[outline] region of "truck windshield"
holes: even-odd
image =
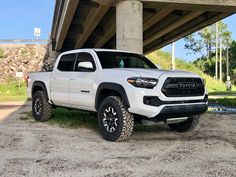
[[[103,69],[116,68],[148,68],[146,69],[155,68],[155,69],[157,68],[152,62],[142,55],[138,54],[129,53],[121,52],[109,52],[105,51],[103,52],[98,51],[97,54]]]

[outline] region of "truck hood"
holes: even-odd
[[[162,75],[176,76],[181,77],[199,77],[198,75],[194,73],[188,72],[177,70],[168,70],[152,69],[146,69],[130,68],[116,68],[112,70],[115,70],[121,72],[131,72],[139,76],[140,77],[151,77],[158,78]]]

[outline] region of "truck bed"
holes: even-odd
[[[43,82],[48,89],[49,91],[50,89],[50,84],[51,76],[52,72],[30,72],[29,75],[28,83],[27,92],[27,96],[31,98],[32,97],[31,93],[33,84],[35,81]]]

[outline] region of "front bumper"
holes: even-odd
[[[151,118],[158,117],[159,114],[163,116],[167,116],[165,112],[173,112],[167,115],[170,119],[172,117],[175,118],[175,113],[178,117],[185,116],[194,115],[203,113],[207,110],[208,102],[207,92],[206,89],[204,94],[200,96],[189,96],[169,97],[163,94],[162,87],[164,83],[168,77],[185,77],[180,74],[176,73],[170,74],[166,75],[162,75],[159,79],[158,85],[152,89],[135,88],[129,84],[126,85],[127,90],[127,94],[130,105],[128,109],[129,112],[146,117],[147,118]],[[183,114],[178,114],[180,113],[172,110],[178,110],[178,108],[180,112],[183,112]],[[183,110],[183,108],[189,109],[190,112]],[[201,107],[201,110],[198,108]]]
[[[196,97],[183,100],[182,98],[177,99],[169,101],[162,101],[159,96],[146,96],[147,94],[140,92],[134,92],[136,95],[131,98],[130,101],[130,108],[128,108],[129,112],[146,117],[147,118],[156,118],[161,117],[168,118],[185,117],[193,115],[201,114],[205,112],[207,110],[208,104],[207,94],[204,96],[200,97]]]
[[[164,121],[169,118],[187,117],[193,116],[194,115],[198,115],[203,113],[208,110],[208,105],[205,103],[201,104],[195,105],[187,105],[171,106],[167,106],[162,109],[159,114],[154,117],[153,119],[156,121]]]

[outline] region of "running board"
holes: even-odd
[[[188,119],[188,117],[181,117],[179,118],[170,118],[166,120],[166,123],[169,124],[173,124],[182,122]]]

